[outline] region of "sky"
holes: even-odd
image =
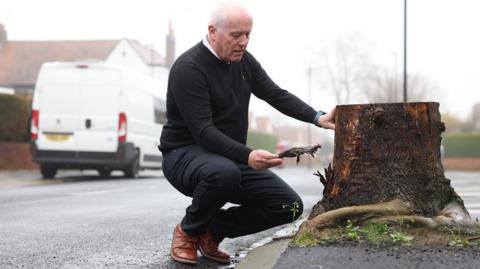
[[[298,0],[294,1],[274,0],[239,0],[253,15],[254,24],[248,49],[258,60],[276,83],[311,104],[314,108],[328,111],[336,105],[332,92],[314,78],[311,82],[311,97],[309,101],[307,69],[312,68],[312,77],[320,77],[325,74],[318,56],[319,48],[336,40],[355,35],[367,40],[365,48],[376,61],[401,73],[403,69],[403,40],[404,0]],[[59,0],[0,0],[0,22],[6,26],[9,40],[119,39],[124,37],[139,40],[142,44],[152,45],[163,54],[165,50],[165,36],[168,30],[168,21],[172,21],[176,39],[176,55],[180,54],[201,40],[206,33],[209,14],[221,0],[174,0],[170,1],[156,0]],[[470,116],[472,105],[480,102],[480,83],[477,66],[480,62],[480,35],[478,31],[480,24],[480,0],[409,0],[407,10],[407,65],[409,73],[418,74],[426,78],[440,90],[424,101],[439,101],[441,111],[452,113],[464,119]],[[251,108],[256,115],[270,115],[277,120],[283,118],[267,105],[253,98]],[[357,95],[352,101],[362,101]]]

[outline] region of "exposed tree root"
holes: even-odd
[[[393,215],[391,216],[383,216],[370,219],[369,221],[373,222],[382,223],[406,223],[420,226],[432,229],[436,229],[442,227],[454,229],[465,233],[469,233],[471,231],[480,231],[480,223],[477,221],[471,219],[467,220],[456,220],[452,218],[443,216],[427,217],[415,215]]]
[[[470,215],[463,205],[464,204],[460,204],[457,200],[453,200],[453,201],[446,205],[442,210],[437,213],[438,216],[443,216],[456,220],[472,220],[471,216]]]
[[[341,208],[325,212],[326,213],[321,214],[306,222],[306,225],[312,228],[317,228],[317,229],[335,224],[339,221],[344,221],[348,219],[357,222],[379,216],[392,215],[400,215],[411,214],[412,212],[409,205],[399,199],[395,199],[388,202],[374,204],[346,207]]]
[[[457,233],[478,235],[480,232],[480,222],[471,218],[467,210],[460,204],[456,201],[451,202],[434,217],[428,217],[415,215],[409,204],[399,199],[395,199],[391,201],[374,204],[346,207],[341,208],[320,214],[302,224],[299,233],[317,233],[323,230],[338,226],[339,222],[344,222],[348,220],[352,223],[359,224],[370,222],[392,224],[408,224],[412,226],[421,227],[428,229],[440,229],[444,228],[448,231],[454,230]]]
[[[369,221],[376,222],[389,222],[408,223],[416,225],[420,225],[431,229],[435,229],[440,227],[444,227],[457,229],[464,230],[468,233],[468,230],[480,230],[480,221],[472,219],[467,210],[461,205],[457,201],[453,201],[445,206],[445,208],[438,212],[437,216],[431,217],[427,217],[415,215],[404,215],[382,216],[371,219]]]

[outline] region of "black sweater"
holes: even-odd
[[[312,123],[317,113],[315,110],[295,96],[277,86],[269,77],[258,62],[250,53],[246,52],[240,62],[225,63],[214,55],[200,42],[178,58],[172,67],[169,76],[166,105],[167,109],[167,122],[164,127],[161,135],[159,148],[164,154],[171,150],[185,145],[196,144],[211,152],[222,155],[239,163],[247,164],[249,155],[252,150],[245,146],[247,137],[248,121],[248,110],[251,93],[267,102],[282,113],[302,121]]]

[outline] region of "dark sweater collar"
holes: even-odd
[[[208,58],[216,63],[220,64],[223,66],[227,66],[225,67],[231,66],[231,63],[227,63],[224,61],[218,58],[203,44],[203,40],[196,45],[199,46],[202,53],[206,54]]]

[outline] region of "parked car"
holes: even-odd
[[[122,170],[126,177],[136,177],[140,169],[161,169],[162,156],[158,149],[160,133],[165,122],[166,105],[165,100],[167,82],[129,68],[102,62],[56,62],[44,64],[40,71],[33,97],[31,130],[33,160],[40,164],[40,169],[44,178],[53,178],[58,169],[95,169],[103,176],[109,176],[112,170]]]

